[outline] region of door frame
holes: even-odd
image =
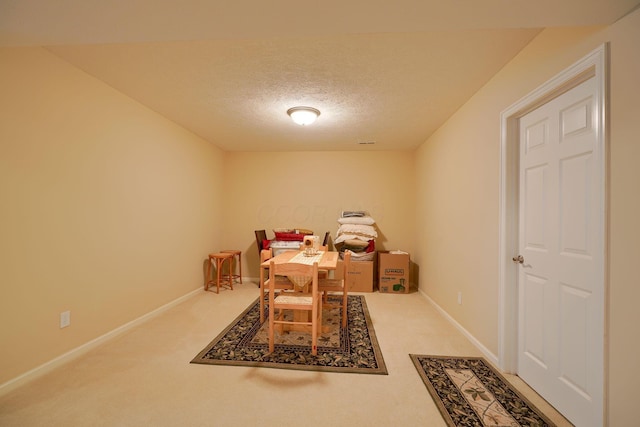
[[[518,343],[518,266],[511,260],[518,252],[519,192],[519,133],[518,122],[521,117],[590,78],[596,78],[596,107],[599,111],[596,127],[597,149],[600,150],[602,178],[601,183],[602,198],[599,202],[601,216],[598,220],[602,235],[603,261],[601,269],[603,287],[601,291],[603,304],[602,359],[603,372],[602,383],[601,408],[603,409],[606,395],[607,351],[605,336],[608,314],[608,287],[607,278],[608,261],[607,252],[608,244],[606,206],[608,206],[608,143],[607,117],[608,111],[608,45],[604,44],[509,107],[501,113],[499,224],[499,260],[498,367],[508,373],[517,373]]]

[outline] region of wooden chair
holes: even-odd
[[[264,230],[254,230],[258,251],[259,256],[260,256],[260,252],[264,249],[265,249],[263,246],[263,242],[268,239],[267,238],[266,231]]]
[[[275,348],[275,329],[276,325],[295,327],[294,326],[311,328],[311,355],[317,355],[317,346],[318,336],[322,327],[322,296],[318,289],[318,263],[314,261],[313,265],[294,263],[275,264],[272,259],[269,270],[269,351],[273,352]],[[295,291],[281,292],[276,296],[276,276],[303,276],[312,277],[309,292],[305,293]],[[285,310],[294,310],[293,319],[285,319]],[[308,314],[312,314],[310,320]]]
[[[342,326],[344,329],[347,325],[348,291],[347,279],[351,264],[351,252],[347,250],[345,252],[343,261],[344,269],[342,279],[330,278],[323,278],[319,279],[318,286],[319,291],[323,294],[323,307],[337,307],[342,309]],[[337,292],[342,294],[342,299],[340,304],[328,304],[328,292]]]
[[[322,244],[322,246],[324,246],[328,247],[329,243],[330,233],[328,230],[325,234]]]
[[[270,281],[269,274],[269,267],[263,268],[265,267],[260,266],[260,280],[259,284],[260,292],[259,302],[260,306],[260,323],[262,324],[265,319],[265,290],[268,290]],[[293,284],[285,277],[276,277],[275,289],[280,290],[293,290]],[[272,249],[263,249],[260,254],[260,264],[272,258],[273,257],[273,253]]]

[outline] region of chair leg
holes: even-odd
[[[317,326],[317,319],[316,317],[315,325],[312,326],[312,349],[311,354],[315,356],[316,354],[317,356],[317,342],[318,330],[316,324]],[[313,311],[313,317],[317,316],[317,309],[316,307]]]
[[[317,353],[317,344],[319,332],[322,327],[322,298],[318,298],[318,304],[314,304],[312,308],[312,320],[313,318],[312,326],[312,349],[311,354],[315,356]]]
[[[229,258],[228,259],[228,265],[229,263],[228,269],[229,267],[228,274],[228,283],[231,290],[233,290],[233,270],[232,272],[233,265],[233,261],[234,257],[233,256]],[[224,261],[223,259],[223,263],[224,265]]]
[[[321,335],[323,331],[322,329],[323,327],[323,311],[324,309],[323,304],[321,299],[319,302],[318,322],[318,326],[317,331],[318,329],[318,334]]]
[[[270,297],[269,312],[269,332],[268,337],[269,335],[268,341],[269,339],[269,353],[273,353],[275,349],[274,335],[275,335],[274,331],[275,323],[274,325],[275,315],[275,310],[272,302]]]
[[[206,271],[205,286],[205,291],[208,291],[209,286],[211,279],[211,273],[212,259],[209,255],[208,262]]]
[[[264,309],[265,304],[264,297],[265,299],[264,279],[265,281],[264,276],[265,272],[264,268],[260,267],[260,281],[259,285],[260,289],[259,303],[260,311],[260,324],[264,323]]]
[[[216,270],[217,277],[216,285],[217,287],[217,291],[215,291],[219,294],[220,287],[220,283],[221,277],[222,276],[221,271],[223,263],[223,259],[217,258],[216,260],[217,272]]]
[[[285,314],[286,309],[278,309],[278,311],[274,311],[274,321],[276,320],[282,322],[284,322],[286,313]],[[278,323],[278,324],[274,326],[274,330],[279,334],[284,334],[285,332],[285,325],[282,323]]]
[[[345,328],[347,327],[347,323],[348,317],[347,318],[348,306],[348,295],[347,293],[343,293],[342,310],[342,327]]]

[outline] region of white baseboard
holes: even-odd
[[[69,351],[23,374],[0,385],[0,396],[43,375],[52,371],[52,370],[77,358],[98,346],[139,325],[157,316],[175,306],[191,298],[203,290],[201,286],[199,288],[160,307],[107,333]]]
[[[431,304],[453,325],[468,339],[469,339],[494,366],[498,366],[498,357],[490,351],[479,341],[469,332],[452,317],[423,291],[418,289],[421,295]]]

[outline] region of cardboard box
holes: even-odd
[[[379,251],[378,254],[378,282],[379,292],[384,293],[409,293],[410,285],[410,258],[409,254],[399,254]]]
[[[346,280],[349,292],[373,292],[374,288],[374,261],[364,261],[356,262],[352,261],[350,271]],[[344,275],[344,264],[342,260],[339,260],[337,268],[335,272],[335,278],[342,278]]]

